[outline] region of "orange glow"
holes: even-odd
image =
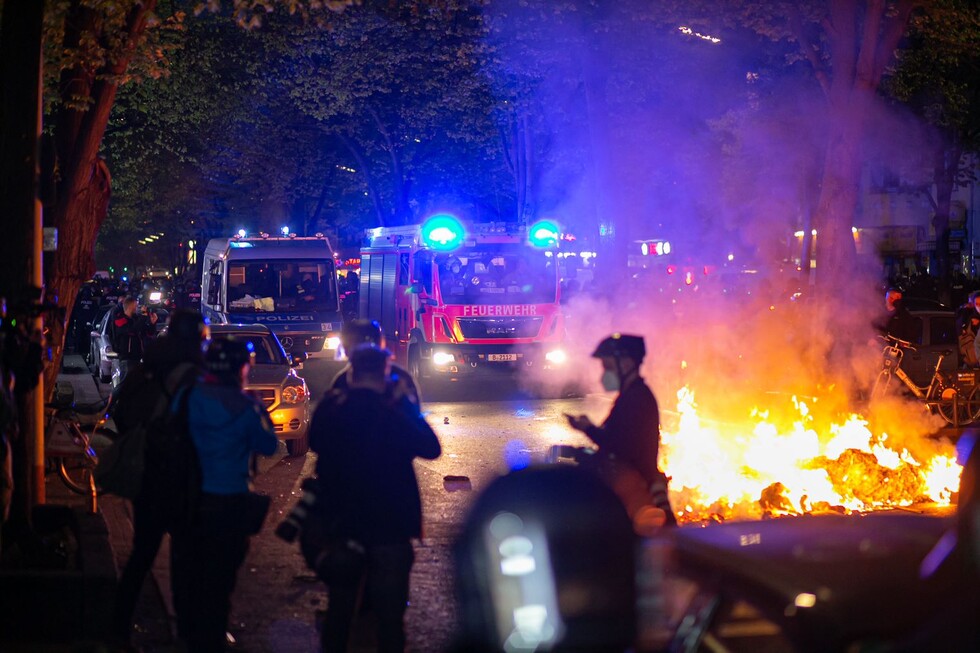
[[[958,487],[961,470],[950,451],[948,456],[938,450],[927,458],[893,446],[887,433],[874,434],[863,417],[854,413],[818,432],[808,404],[793,396],[794,416],[778,419],[768,411],[753,409],[741,424],[711,422],[699,415],[694,392],[686,386],[677,391],[677,424],[663,427],[660,466],[670,479],[671,501],[680,523],[756,518],[819,512],[845,513],[899,507],[924,502],[948,505]]]

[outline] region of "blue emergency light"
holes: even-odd
[[[422,226],[422,237],[425,243],[434,249],[443,250],[453,250],[461,245],[465,237],[465,231],[461,223],[453,216],[449,214],[438,214],[428,219]]]
[[[560,230],[558,226],[555,222],[548,220],[542,220],[532,224],[528,231],[528,238],[529,242],[532,246],[540,248],[554,246],[558,241],[560,234]]]

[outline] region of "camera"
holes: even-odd
[[[309,514],[313,509],[317,501],[319,486],[318,479],[311,477],[304,480],[301,486],[302,494],[300,498],[285,518],[276,528],[275,535],[286,542],[293,543],[302,531],[305,522]]]

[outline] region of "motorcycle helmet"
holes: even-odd
[[[362,319],[356,319],[344,323],[341,332],[341,342],[346,352],[350,355],[359,345],[366,344],[374,345],[379,348],[383,348],[384,344],[384,336],[380,325],[376,320]]]
[[[613,491],[597,476],[585,470],[568,466],[527,468],[494,480],[475,502],[454,549],[460,632],[455,650],[478,651],[530,650],[573,651],[626,651],[634,644],[636,630],[636,588],[635,535],[627,512]]]
[[[645,344],[642,336],[615,333],[601,341],[591,356],[595,358],[630,358],[640,364],[645,356]]]

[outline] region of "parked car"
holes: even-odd
[[[251,393],[265,405],[272,420],[276,435],[286,443],[289,456],[305,455],[309,448],[308,433],[311,413],[310,394],[304,379],[298,376],[292,360],[286,353],[276,335],[263,325],[222,324],[210,326],[212,340],[223,339],[236,340],[251,343],[255,353],[255,362],[251,368],[245,390]]]
[[[654,604],[664,608],[648,636],[657,641],[656,650],[713,651],[785,651],[808,652],[893,650],[888,645],[906,643],[921,635],[928,623],[962,595],[955,585],[963,579],[952,573],[925,582],[918,576],[923,559],[955,521],[950,518],[898,513],[808,516],[671,529],[655,539],[649,551],[657,561],[668,560],[667,570],[659,584],[660,596]],[[944,648],[938,640],[933,651]]]
[[[111,349],[108,334],[108,323],[116,304],[107,304],[99,307],[95,317],[90,325],[90,346],[87,361],[96,377],[103,383],[109,383],[112,374],[111,362],[105,355],[106,351]]]

